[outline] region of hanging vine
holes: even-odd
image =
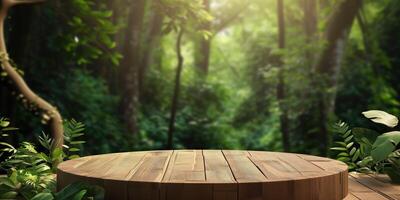
[[[2,77],[7,78],[10,82],[16,89],[16,97],[30,110],[40,113],[42,120],[43,124],[49,124],[56,146],[61,147],[63,144],[63,133],[64,133],[62,121],[62,117],[57,108],[42,98],[32,91],[23,78],[21,74],[10,59],[8,55],[6,46],[5,42],[4,31],[4,22],[7,16],[8,10],[12,7],[19,4],[23,4],[36,3],[43,2],[43,0],[2,0],[1,4],[0,17],[0,58],[2,73]]]

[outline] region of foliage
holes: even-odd
[[[344,162],[349,166],[349,170],[366,171],[370,171],[370,168],[365,168],[372,160],[370,153],[372,148],[372,144],[367,138],[360,134],[357,134],[357,131],[361,131],[364,129],[352,129],[344,122],[337,122],[333,127],[333,131],[341,137],[340,141],[334,142],[339,146],[331,148],[331,150],[338,151],[337,159]]]
[[[2,137],[1,144],[7,147],[0,151],[9,154],[5,160],[0,163],[0,167],[7,172],[7,176],[0,177],[0,199],[33,199],[38,200],[59,199],[74,199],[78,200],[83,199],[102,199],[102,189],[96,186],[92,186],[82,183],[75,183],[68,186],[56,193],[55,172],[58,164],[66,158],[74,158],[78,155],[70,155],[71,152],[79,151],[76,145],[84,143],[81,141],[76,141],[78,137],[83,136],[84,125],[74,120],[65,122],[66,138],[65,153],[63,149],[54,147],[54,141],[45,134],[39,137],[38,141],[40,145],[45,151],[38,151],[34,144],[27,142],[22,142],[18,148],[14,148],[13,146],[4,142]],[[9,122],[3,118],[0,120],[1,128],[1,132],[11,130],[8,126]],[[76,151],[71,151],[73,147]]]
[[[119,151],[123,151],[133,139],[120,135],[126,131],[122,128],[123,126],[116,116],[118,115],[115,108],[117,107],[119,99],[114,95],[110,94],[106,84],[102,79],[93,77],[90,73],[84,70],[74,70],[67,79],[68,84],[62,94],[64,100],[63,105],[66,105],[62,110],[64,115],[68,118],[73,116],[83,122],[86,126],[86,134],[85,139],[88,143],[83,150],[88,153],[110,152],[114,149],[119,149]],[[69,109],[68,105],[73,105],[73,109]]]
[[[110,92],[110,87],[104,78],[99,76],[100,71],[112,71],[118,64],[121,56],[116,48],[115,36],[120,27],[113,22],[113,14],[104,2],[99,2],[95,0],[78,0],[68,1],[56,0],[47,2],[37,7],[25,9],[31,11],[24,14],[24,10],[13,9],[12,15],[9,23],[10,29],[10,57],[15,58],[15,62],[24,70],[26,82],[42,97],[48,100],[57,107],[63,116],[68,119],[73,117],[85,123],[88,131],[84,137],[89,143],[83,150],[85,154],[92,153],[107,152],[123,146],[127,149],[129,145],[120,143],[132,140],[123,140],[119,133],[124,133],[123,126],[119,119],[115,117],[118,98]],[[8,109],[1,109],[21,128],[21,132],[31,132],[40,133],[42,126],[41,122],[33,114],[28,112],[18,104],[8,106],[19,115],[13,116]],[[30,135],[15,135],[12,140],[17,141],[32,140]],[[18,20],[21,13],[24,17],[32,19],[30,25]],[[18,31],[20,27],[35,27],[26,32],[13,32]],[[20,41],[28,40],[20,45],[13,44],[13,40]],[[31,49],[20,56],[23,49]],[[103,145],[92,145],[96,142]],[[45,55],[45,59],[37,55]]]
[[[60,16],[59,21],[63,24],[62,29],[57,30],[58,33],[63,33],[62,37],[57,38],[57,44],[61,44],[63,48],[68,54],[71,60],[76,62],[77,65],[87,65],[100,60],[108,62],[112,65],[117,66],[122,56],[117,52],[112,50],[117,46],[113,38],[119,28],[118,26],[113,24],[111,20],[112,12],[105,7],[104,3],[99,3],[93,0],[73,0],[71,1],[61,1],[57,4],[54,5],[56,12],[61,12],[61,9],[66,11]]]
[[[127,6],[127,1],[115,0],[53,0],[41,5],[13,9],[7,22],[6,36],[11,56],[24,72],[26,81],[39,94],[57,107],[66,119],[73,117],[87,125],[84,137],[88,145],[75,144],[64,152],[71,156],[78,154],[77,147],[85,154],[164,148],[174,79],[176,38],[175,34],[155,34],[159,31],[153,17],[160,14],[159,24],[163,25],[164,33],[177,31],[181,28],[185,28],[185,38],[182,42],[182,53],[186,60],[182,76],[181,102],[177,114],[175,142],[179,148],[233,148],[269,150],[282,150],[278,103],[287,107],[289,120],[288,126],[291,138],[292,151],[321,155],[321,148],[326,149],[317,138],[320,134],[318,127],[322,124],[329,124],[337,117],[347,122],[349,127],[358,127],[362,124],[380,133],[392,131],[389,127],[384,127],[379,124],[365,124],[367,119],[359,117],[360,113],[369,108],[382,108],[399,117],[400,111],[399,67],[398,41],[400,4],[395,0],[375,1],[365,1],[359,17],[363,19],[364,27],[359,19],[355,21],[348,40],[344,43],[346,51],[339,52],[343,59],[339,64],[337,86],[323,90],[323,94],[337,94],[334,111],[330,111],[329,119],[318,118],[320,109],[314,104],[320,97],[317,93],[324,78],[315,74],[314,66],[325,42],[321,39],[328,19],[338,1],[324,1],[318,6],[315,35],[307,35],[304,30],[304,5],[296,1],[285,2],[286,50],[277,50],[277,34],[276,1],[254,0],[250,1],[228,0],[210,0],[210,12],[206,12],[205,1],[197,0],[160,0],[142,1],[146,3],[140,41],[143,46],[153,46],[147,43],[160,40],[156,45],[157,55],[147,54],[148,50],[140,50],[141,59],[150,59],[148,66],[143,65],[139,104],[137,108],[139,128],[139,134],[134,136],[126,131],[117,111],[120,95],[118,82],[120,71],[116,67],[120,58],[119,54],[130,41],[124,41],[126,30],[119,24],[128,22],[127,14],[131,6]],[[40,133],[42,126],[39,120],[13,101],[13,90],[0,83],[0,112],[6,112],[23,133]],[[198,47],[198,31],[211,42],[209,72],[199,82],[194,59]],[[362,150],[357,135],[368,130],[357,128],[351,128],[352,139],[347,143],[355,142],[341,157],[357,169],[362,168],[357,162],[364,160],[362,154],[354,161],[350,154],[353,147]],[[286,86],[286,99],[280,102],[276,99],[277,64],[281,58]],[[14,135],[10,140],[16,144],[26,140],[32,141],[31,135]],[[370,161],[367,167],[379,171]],[[211,26],[204,30],[206,21]],[[370,143],[374,144],[375,138],[370,138]],[[40,136],[44,142],[50,139]]]
[[[196,27],[208,21],[210,21],[214,18],[204,9],[204,6],[201,0],[188,1],[182,0],[158,0],[158,10],[164,14],[167,18],[167,22],[165,24],[164,33],[168,33],[172,31],[178,32],[178,29],[187,29],[192,26]],[[211,32],[204,30],[199,31],[207,38],[211,37]]]
[[[362,172],[383,172],[389,175],[393,182],[400,183],[400,149],[398,146],[400,143],[400,131],[395,131],[387,132],[380,135],[376,132],[372,130],[363,128],[356,128],[350,129],[346,123],[340,122],[334,126],[335,132],[339,133],[342,139],[335,143],[340,146],[331,148],[331,150],[340,152],[337,154],[338,160],[345,162],[349,165],[349,170],[356,170]],[[383,124],[393,129],[393,121],[398,121],[397,117],[394,116],[383,111],[379,111],[374,110],[362,113],[373,122]]]

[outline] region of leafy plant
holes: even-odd
[[[85,126],[84,124],[73,119],[69,121],[66,121],[64,125],[65,129],[65,143],[70,145],[64,145],[67,150],[67,155],[68,159],[72,159],[79,158],[79,156],[77,153],[81,152],[80,146],[87,142],[80,140],[76,140],[80,137],[84,135]]]
[[[0,149],[2,153],[10,154],[5,161],[1,162],[0,167],[7,172],[7,176],[0,177],[0,199],[33,199],[37,200],[42,199],[48,200],[55,199],[102,199],[102,189],[96,186],[92,186],[82,183],[75,183],[68,186],[56,194],[56,189],[55,172],[58,164],[65,159],[72,159],[80,156],[75,153],[80,151],[79,146],[85,142],[77,141],[78,137],[83,136],[84,126],[83,124],[74,120],[64,122],[66,145],[62,148],[54,147],[54,142],[50,137],[43,133],[38,139],[40,146],[46,152],[40,152],[34,144],[27,142],[22,142],[20,146],[16,148],[9,144],[4,142],[0,144],[6,148]],[[8,127],[9,123],[7,119],[0,118],[1,133],[15,129]],[[1,134],[2,137],[7,135]]]
[[[334,142],[339,145],[330,149],[334,151],[338,151],[337,159],[348,164],[350,170],[355,170],[361,172],[376,172],[380,173],[382,172],[388,174],[394,183],[400,183],[400,149],[398,146],[400,142],[400,131],[395,131],[387,132],[380,135],[374,130],[363,128],[355,128],[351,129],[345,122],[340,122],[334,125],[334,131],[340,135],[341,139],[340,141]],[[398,118],[383,111],[374,110],[363,112],[363,115],[372,121],[376,123],[382,124],[390,128],[394,128],[398,123]]]

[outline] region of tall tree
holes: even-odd
[[[314,75],[312,71],[313,66],[315,63],[317,56],[314,49],[310,47],[318,43],[317,36],[317,10],[318,0],[300,0],[300,6],[303,10],[303,27],[305,38],[305,44],[310,48],[305,48],[304,53],[305,59],[306,73],[309,79],[314,80]],[[295,128],[296,132],[293,134],[295,138],[293,146],[299,149],[304,149],[313,150],[308,147],[315,145],[309,137],[308,139],[308,135],[311,135],[318,120],[309,120],[314,118],[315,114],[309,112],[314,109],[304,109],[296,118],[295,124],[296,124]],[[309,102],[314,100],[313,91],[306,91],[306,93],[301,100],[304,102],[303,106],[310,106]],[[314,153],[312,152],[306,152],[309,153]]]
[[[211,39],[200,36],[199,36],[196,43],[197,43],[197,50],[195,56],[195,65],[198,69],[198,70],[202,75],[206,75],[208,73],[209,67],[210,58],[211,46]],[[211,33],[211,21],[206,21],[201,25],[203,30],[210,31]],[[204,8],[207,12],[210,12],[210,0],[203,0],[203,4]]]
[[[278,79],[277,90],[277,98],[279,102],[280,112],[281,110],[280,119],[280,128],[282,136],[283,146],[285,151],[290,151],[290,140],[288,111],[286,106],[284,102],[286,98],[286,93],[284,75],[284,63],[281,57],[279,65]],[[278,46],[281,50],[285,49],[285,28],[284,5],[284,0],[278,0],[277,3],[278,25]]]
[[[304,20],[303,18],[304,25],[304,29],[306,37],[307,43],[312,41],[315,37],[317,30],[317,22],[318,24],[317,17],[317,0],[303,0],[303,5]]]
[[[181,50],[182,37],[183,37],[184,30],[181,28],[178,33],[176,45],[177,65],[176,75],[175,78],[174,91],[172,99],[172,103],[171,108],[169,125],[168,134],[168,138],[167,149],[172,149],[173,147],[173,134],[175,130],[175,121],[177,112],[178,102],[179,98],[181,81],[181,77],[183,66],[184,59],[183,58]]]
[[[180,90],[181,81],[181,77],[183,66],[184,59],[182,55],[181,48],[182,40],[184,32],[190,30],[196,32],[199,25],[211,20],[211,17],[207,11],[203,9],[202,3],[198,1],[186,1],[178,0],[172,1],[168,0],[158,0],[161,9],[160,10],[164,12],[165,16],[169,19],[163,32],[170,32],[174,30],[177,31],[176,51],[177,59],[177,63],[174,88],[172,99],[169,125],[168,134],[167,148],[172,150],[173,146],[173,139],[175,128],[175,121],[177,113]]]
[[[146,74],[150,67],[155,65],[159,65],[161,61],[160,60],[161,58],[159,54],[160,47],[162,34],[162,28],[164,20],[164,16],[162,12],[160,12],[156,9],[157,7],[157,2],[154,0],[150,2],[149,11],[148,23],[146,25],[147,29],[142,31],[146,33],[143,39],[143,44],[142,48],[143,50],[141,58],[141,65],[139,73],[139,87],[140,91],[143,91],[145,87],[145,78]],[[142,98],[142,92],[141,95]]]
[[[327,125],[329,122],[329,116],[334,111],[336,92],[337,80],[339,73],[346,42],[354,20],[358,12],[362,5],[362,0],[346,0],[340,2],[337,6],[328,22],[324,37],[327,43],[321,54],[317,63],[315,66],[315,70],[319,77],[324,80],[320,85],[317,92],[318,96],[318,99],[315,105],[319,113],[317,114],[319,120],[318,135],[317,139],[320,143],[320,147],[319,147],[321,154],[326,154],[326,150],[328,143],[328,129]]]
[[[139,76],[141,64],[141,37],[143,21],[145,12],[145,0],[134,0],[130,2],[130,9],[128,17],[128,26],[126,27],[125,40],[125,45],[123,51],[123,58],[120,67],[120,85],[119,83],[121,97],[120,108],[120,112],[123,120],[128,130],[132,134],[136,134],[138,130],[137,123],[137,116],[139,92]]]

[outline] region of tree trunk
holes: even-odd
[[[181,29],[178,34],[177,43],[176,42],[176,47],[177,61],[178,59],[175,81],[174,93],[173,93],[171,109],[170,115],[170,119],[168,133],[168,138],[167,149],[173,149],[173,137],[175,129],[175,122],[178,105],[179,95],[180,93],[181,75],[183,67],[183,61],[184,63],[183,57],[181,51],[181,44],[184,31]]]
[[[162,34],[162,29],[164,17],[161,12],[156,9],[151,8],[151,12],[149,22],[147,26],[148,28],[146,32],[146,36],[144,39],[144,43],[142,56],[141,61],[141,66],[139,73],[139,88],[141,92],[145,87],[145,79],[146,73],[152,65],[159,64],[154,60],[158,60],[159,56],[157,54],[159,53]],[[152,1],[152,3],[156,4],[156,1]]]
[[[317,0],[303,0],[303,4],[304,22],[304,28],[306,36],[307,42],[312,42],[315,37],[315,35],[317,31],[317,22],[318,24],[317,17]]]
[[[211,44],[211,38],[205,38],[202,36],[198,36],[195,55],[195,65],[200,73],[200,74],[205,76],[208,74],[210,58]],[[207,21],[209,22],[205,22],[202,26],[202,29],[211,32],[211,21]],[[210,0],[203,0],[204,9],[208,12],[210,12]]]
[[[325,34],[325,39],[327,43],[315,67],[315,70],[319,77],[323,79],[323,83],[318,90],[318,100],[316,106],[318,107],[319,113],[318,119],[320,120],[319,125],[319,134],[316,139],[320,144],[320,151],[322,154],[326,154],[328,143],[328,129],[327,125],[329,122],[329,115],[333,113],[335,104],[337,80],[340,70],[341,63],[346,41],[352,26],[352,24],[358,12],[362,5],[362,0],[345,0],[340,3],[334,12],[328,23],[328,25]]]
[[[120,70],[120,93],[122,98],[120,104],[120,112],[122,116],[122,119],[126,126],[128,131],[133,135],[138,132],[137,121],[137,117],[139,90],[139,70],[140,72],[141,38],[142,26],[143,22],[145,5],[145,0],[135,0],[131,2],[131,6],[128,18],[128,25],[126,30],[125,41],[125,46],[123,52],[124,57],[121,63]]]
[[[5,42],[4,31],[4,22],[7,16],[7,13],[10,8],[18,4],[29,3],[42,2],[39,0],[15,1],[16,0],[3,0],[1,4],[0,17],[0,48],[1,56],[2,70],[7,74],[7,78],[11,81],[18,93],[17,97],[20,98],[26,107],[31,110],[40,110],[42,113],[42,121],[46,123],[50,123],[51,130],[54,141],[55,147],[62,147],[64,140],[64,133],[62,121],[62,118],[56,107],[55,107],[40,97],[30,89],[21,75],[15,70],[10,61],[7,50]]]
[[[284,102],[286,98],[286,93],[284,77],[284,68],[283,70],[284,64],[282,58],[281,58],[278,75],[277,94],[277,98],[279,102],[280,112],[281,110],[280,119],[280,128],[282,136],[283,146],[285,151],[290,151],[290,144],[289,127],[289,123],[287,107]],[[284,4],[283,0],[278,0],[277,4],[278,22],[278,27],[279,31],[278,36],[278,45],[279,49],[284,49],[285,47],[285,27],[284,8]]]

